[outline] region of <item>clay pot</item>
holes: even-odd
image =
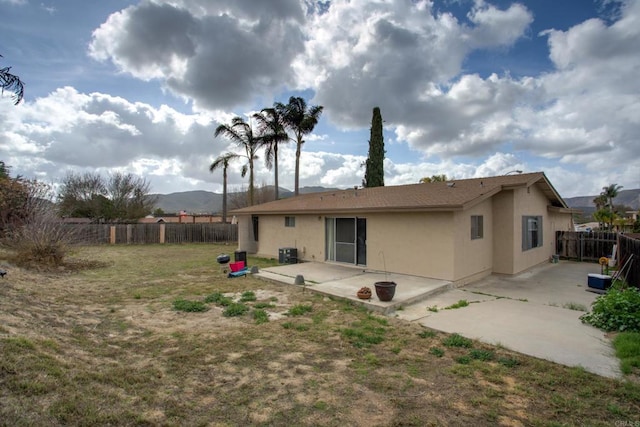
[[[387,301],[391,301],[395,294],[397,284],[392,281],[381,281],[374,284],[376,293],[380,301],[386,302]]]

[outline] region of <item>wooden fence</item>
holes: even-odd
[[[556,236],[556,252],[561,258],[581,261],[598,262],[599,258],[604,256],[610,257],[614,246],[617,242],[617,234],[608,232],[593,232],[589,233],[581,232],[557,231]]]
[[[632,235],[620,234],[618,242],[619,259],[618,264],[622,269],[627,263],[627,266],[623,272],[627,282],[631,285],[640,288],[640,234],[630,234]]]
[[[181,223],[167,223],[161,224],[70,224],[65,226],[72,229],[76,239],[81,244],[142,244],[165,243],[213,243],[238,241],[237,225],[233,224],[209,223]]]
[[[556,233],[556,252],[562,259],[570,259],[579,261],[598,262],[601,256],[611,257],[614,245],[617,245],[617,267],[621,269],[633,254],[632,259],[623,273],[628,284],[636,287],[640,287],[640,235],[630,235],[606,232],[594,232],[590,233],[580,232],[570,232],[560,231]]]

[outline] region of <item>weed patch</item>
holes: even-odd
[[[563,304],[563,308],[565,308],[571,310],[586,312],[588,311],[587,307],[585,305],[573,302],[571,302]]]
[[[296,305],[290,308],[286,314],[286,315],[291,316],[300,316],[312,311],[312,306],[310,305],[306,305],[302,304],[300,305]]]
[[[444,350],[440,349],[442,348],[435,347],[431,347],[429,351],[429,353],[437,357],[442,357],[444,354]]]
[[[203,301],[195,301],[182,299],[178,299],[173,302],[173,306],[174,310],[178,311],[189,312],[204,312],[208,310],[208,308]]]
[[[255,309],[253,312],[253,317],[255,321],[256,324],[261,324],[265,323],[269,321],[269,317],[267,312],[265,310],[261,309]]]
[[[242,302],[250,302],[255,301],[258,299],[253,291],[246,291],[242,293],[239,301]]]
[[[489,361],[493,360],[495,356],[494,352],[488,350],[478,349],[471,349],[469,353],[469,355],[472,359],[477,360],[485,361]]]
[[[472,340],[464,337],[456,333],[455,333],[448,336],[442,340],[442,344],[448,347],[459,347],[468,348],[472,347]]]
[[[459,300],[458,302],[449,306],[448,306],[444,308],[448,310],[451,309],[456,309],[465,307],[469,305],[469,302],[466,300]]]
[[[249,307],[242,303],[232,303],[227,306],[223,312],[224,317],[235,317],[244,315],[245,313],[249,311]]]

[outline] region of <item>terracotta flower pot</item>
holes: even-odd
[[[386,302],[387,301],[391,301],[395,294],[397,284],[392,281],[381,281],[374,284],[376,293],[380,301]]]

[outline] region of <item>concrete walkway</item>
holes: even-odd
[[[619,362],[605,333],[581,322],[579,318],[595,299],[599,295],[587,291],[587,274],[600,272],[598,265],[563,261],[558,264],[545,264],[516,276],[492,276],[461,288],[453,288],[450,282],[413,276],[381,273],[348,266],[319,263],[307,263],[279,266],[263,270],[257,275],[263,278],[293,285],[296,275],[303,275],[308,290],[349,299],[382,313],[393,314],[402,319],[419,323],[430,328],[451,333],[456,333],[491,344],[499,344],[518,352],[569,366],[581,366],[588,371],[607,377],[620,377]],[[356,297],[357,290],[364,285],[373,289],[373,282],[391,279],[398,284],[396,294],[391,302],[380,302],[374,294],[372,300],[362,301]],[[461,300],[466,300],[470,305],[457,309],[444,309]]]

